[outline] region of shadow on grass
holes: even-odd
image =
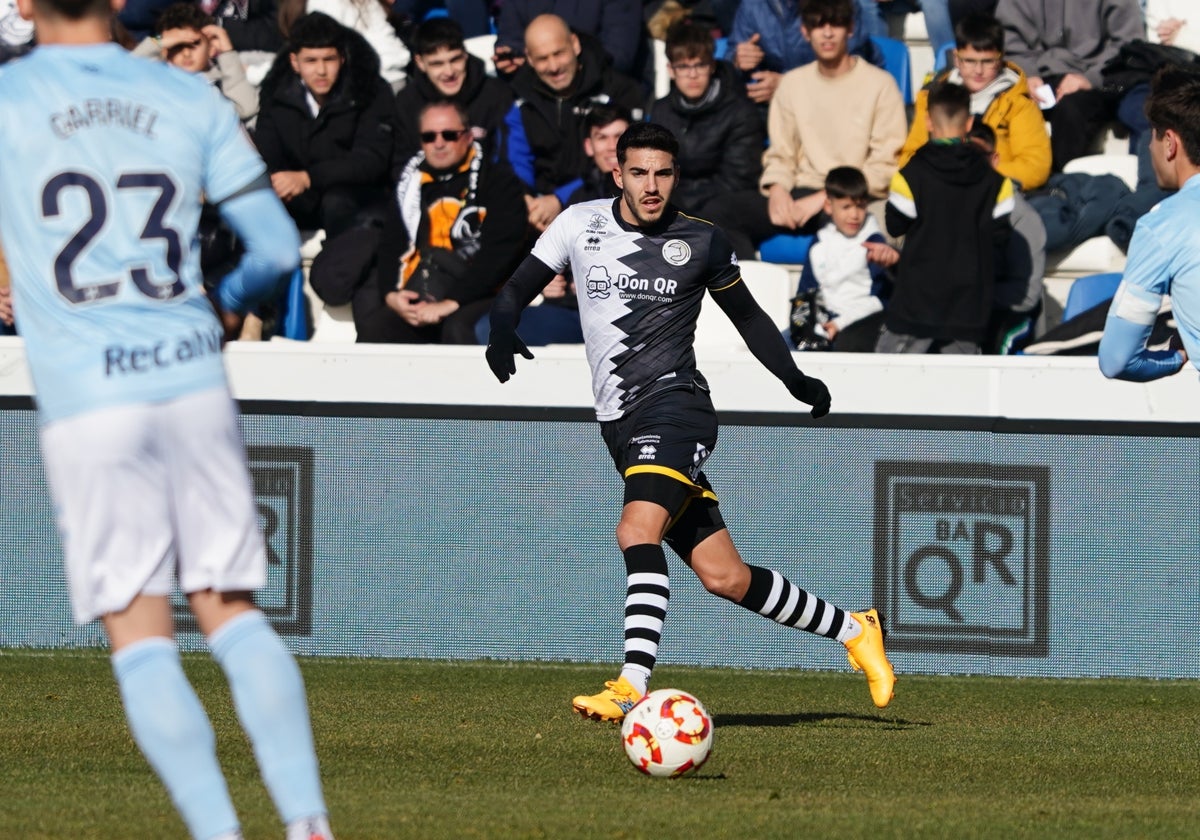
[[[862,714],[852,714],[841,712],[808,712],[791,714],[717,714],[713,716],[715,727],[787,727],[801,725],[828,724],[857,726],[868,725],[885,729],[896,729],[903,730],[934,725],[929,722]]]

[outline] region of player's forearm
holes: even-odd
[[[779,330],[750,293],[744,282],[740,281],[712,295],[718,304],[730,319],[754,356],[767,370],[791,388],[799,381],[803,379]]]
[[[1132,322],[1111,314],[1106,322],[1098,353],[1098,360],[1101,371],[1105,377],[1137,382],[1145,382],[1171,375],[1178,372],[1184,365],[1183,354],[1173,350],[1152,351],[1145,347],[1153,327]]]
[[[259,303],[275,297],[283,279],[292,273],[299,264],[299,235],[293,222],[277,197],[269,189],[257,189],[221,203],[221,215],[244,241],[245,253],[233,271],[225,277],[218,289],[218,299],[222,308],[244,314]]]

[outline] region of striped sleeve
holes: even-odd
[[[893,175],[889,188],[888,203],[901,213],[911,219],[916,219],[917,211],[911,187],[900,170]]]
[[[1015,200],[1013,181],[1009,178],[1005,177],[998,192],[995,206],[993,212],[993,218],[1000,218],[1009,215],[1013,212]]]

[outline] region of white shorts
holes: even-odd
[[[233,400],[223,388],[189,395],[164,403],[126,405],[90,412],[51,423],[41,430],[43,461],[56,510],[75,621],[82,624],[102,615],[123,610],[137,594],[168,595],[174,575],[183,593],[205,590],[243,591],[261,588],[266,580],[265,552]]]

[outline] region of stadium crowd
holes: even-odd
[[[680,139],[678,208],[722,227],[740,260],[755,259],[767,240],[792,242],[800,275],[787,336],[796,349],[895,352],[1010,353],[1034,339],[1047,258],[1100,235],[1125,250],[1135,221],[1166,195],[1153,181],[1143,107],[1151,75],[1160,65],[1200,63],[1200,24],[1186,0],[447,0],[128,0],[113,37],[139,55],[204,75],[231,100],[269,168],[273,188],[304,235],[310,289],[329,306],[351,304],[359,342],[484,343],[490,300],[539,234],[571,203],[618,194],[611,178],[617,138],[630,123],[647,119],[667,127]],[[557,276],[522,322],[530,345],[581,340],[572,277]],[[907,80],[893,60],[905,14],[921,11],[936,62],[923,87],[906,101]],[[1136,189],[1111,173],[1070,171],[1070,161],[1095,152],[1114,130],[1140,158]],[[241,338],[306,337],[303,296],[292,294],[250,321]],[[240,244],[215,212],[205,214],[201,235],[203,272],[215,283],[238,258]],[[0,14],[0,60],[17,60],[37,42],[8,0]],[[0,291],[0,329],[13,330],[11,307]],[[664,71],[671,81],[665,97],[652,94]],[[67,120],[115,119],[98,113],[68,115]]]

